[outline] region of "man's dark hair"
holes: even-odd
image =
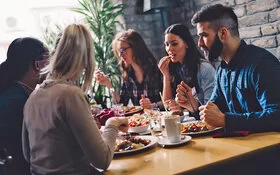
[[[210,22],[210,26],[213,30],[217,32],[221,27],[225,27],[226,28],[230,31],[233,36],[239,36],[238,25],[238,19],[236,15],[233,10],[233,8],[224,6],[220,4],[214,4],[216,5],[211,5],[203,7],[197,12],[196,12],[191,20],[192,25],[195,25],[200,22]]]

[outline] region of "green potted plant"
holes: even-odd
[[[81,14],[84,15],[86,23],[88,24],[93,33],[94,41],[95,52],[95,56],[97,64],[97,68],[99,69],[109,76],[112,84],[116,90],[119,90],[121,78],[120,77],[121,74],[119,68],[118,63],[113,54],[112,50],[111,43],[116,33],[116,26],[117,24],[121,25],[116,18],[123,13],[125,6],[122,4],[113,3],[109,0],[79,0],[80,7],[74,8],[72,10]],[[100,85],[94,80],[93,88],[92,91],[95,101],[103,107],[107,107],[107,99],[109,99],[112,104],[111,96],[106,89],[105,86]]]
[[[62,27],[60,25],[56,24],[55,23],[53,28],[48,20],[47,22],[46,20],[46,25],[42,30],[43,38],[45,45],[49,48],[47,49],[52,50],[55,44],[55,41],[58,35],[62,30]]]

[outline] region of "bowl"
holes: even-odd
[[[148,130],[149,124],[143,126],[129,127],[128,131],[131,132],[139,133],[144,132],[146,132]]]

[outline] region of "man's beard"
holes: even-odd
[[[223,45],[219,38],[218,34],[216,34],[215,38],[212,45],[208,51],[208,60],[211,62],[217,61],[217,60],[220,55],[223,48]]]

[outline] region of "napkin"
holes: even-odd
[[[248,136],[250,132],[251,131],[241,130],[239,131],[234,131],[229,133],[223,132],[213,134],[212,137],[215,138],[230,137],[235,137],[244,136]]]
[[[101,111],[102,112],[96,115],[96,116],[99,121],[101,125],[105,125],[105,124],[107,120],[108,119],[115,116],[114,111],[109,109],[105,109]]]

